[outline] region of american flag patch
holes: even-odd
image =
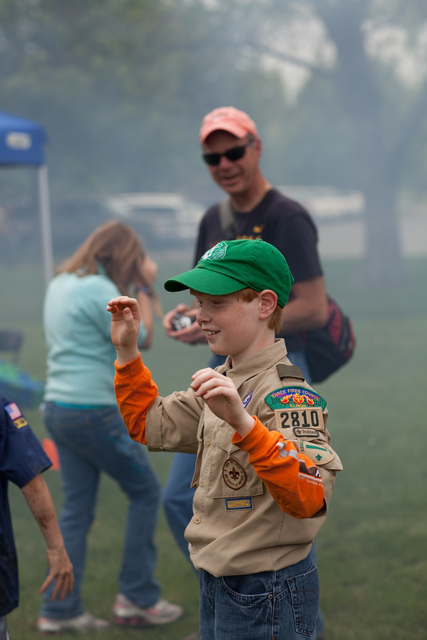
[[[22,415],[17,405],[13,402],[5,406],[5,410],[7,411],[10,416],[12,420],[16,420],[18,418]]]

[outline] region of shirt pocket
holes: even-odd
[[[204,444],[204,454],[209,450],[208,457],[208,497],[213,498],[226,498],[251,497],[263,495],[264,491],[264,486],[261,480],[256,474],[254,468],[248,461],[248,455],[230,442],[235,430],[222,426],[211,438],[206,438]]]

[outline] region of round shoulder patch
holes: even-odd
[[[299,452],[304,454],[318,466],[322,466],[332,461],[335,457],[335,452],[328,445],[322,444],[323,445],[316,444],[302,440],[298,440],[296,444]]]

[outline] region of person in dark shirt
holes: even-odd
[[[12,482],[20,488],[37,523],[46,542],[46,556],[48,567],[48,574],[39,592],[44,593],[50,584],[55,582],[51,598],[55,600],[58,594],[63,601],[67,593],[72,593],[74,578],[72,565],[67,554],[59,527],[51,495],[47,485],[41,473],[53,465],[17,405],[0,393],[0,552],[0,640],[9,640],[5,616],[18,607],[19,599],[18,564],[8,497],[8,483]]]

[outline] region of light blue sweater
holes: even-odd
[[[106,310],[107,302],[112,298],[120,295],[118,288],[106,275],[91,275],[80,277],[73,273],[62,273],[53,278],[48,287],[44,304],[44,328],[47,345],[47,381],[45,389],[45,400],[70,405],[105,406],[116,405],[114,390],[114,361],[116,356],[110,335],[111,315]],[[146,336],[146,329],[141,325],[138,343],[141,346]]]

